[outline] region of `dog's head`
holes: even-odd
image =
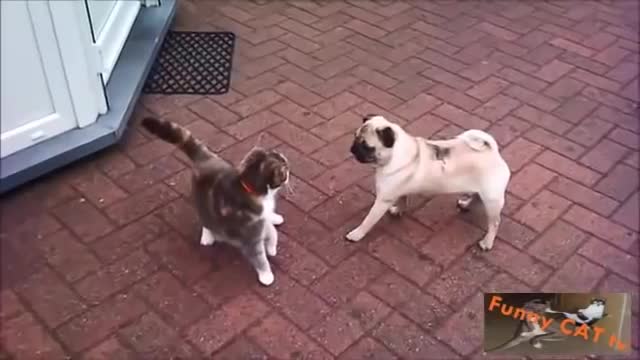
[[[356,131],[354,139],[350,151],[360,163],[369,163],[384,166],[390,161],[392,155],[392,151],[397,139],[396,125],[392,123],[380,115],[366,115],[363,119],[363,123]]]

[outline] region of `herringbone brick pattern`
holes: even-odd
[[[481,357],[481,291],[633,291],[634,318],[638,324],[639,246],[638,193],[638,1],[575,1],[242,1],[180,1],[175,29],[233,30],[239,38],[231,92],[223,96],[144,96],[124,140],[118,146],[40,180],[2,199],[2,351],[20,359],[159,359],[178,358],[253,359],[470,358]],[[474,242],[482,235],[483,215],[480,208],[459,216],[451,197],[413,198],[411,212],[399,221],[386,218],[358,245],[343,241],[344,234],[362,218],[373,201],[371,170],[354,162],[348,151],[353,131],[365,113],[380,113],[402,123],[416,135],[442,137],[473,127],[493,132],[514,172],[499,238],[491,253],[478,253]],[[189,164],[173,147],[151,137],[136,124],[148,112],[186,125],[226,159],[236,162],[255,144],[282,149],[292,162],[294,192],[285,194],[278,204],[287,221],[281,228],[280,254],[274,259],[276,282],[270,289],[259,286],[251,269],[233,250],[218,245],[208,249],[198,246],[199,226],[189,199]]]

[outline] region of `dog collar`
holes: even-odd
[[[255,193],[254,189],[243,181],[241,179],[240,183],[243,188],[248,194],[255,195]]]

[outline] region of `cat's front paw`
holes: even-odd
[[[284,223],[284,219],[282,215],[276,214],[272,214],[271,217],[271,221],[273,225],[280,225]]]
[[[271,271],[267,272],[266,271],[264,272],[258,273],[259,282],[263,285],[265,286],[269,286],[275,281],[273,273]]]
[[[266,246],[266,252],[268,256],[273,257],[277,255],[277,246],[275,245],[270,245]]]
[[[355,242],[360,241],[365,235],[365,233],[361,230],[358,228],[357,228],[353,230],[346,235],[346,239],[350,241]]]

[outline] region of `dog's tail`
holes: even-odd
[[[499,149],[498,145],[495,139],[489,134],[485,132],[480,130],[473,130],[468,130],[462,133],[459,137],[462,138],[469,147],[476,151],[480,151],[489,150],[498,151]]]
[[[142,120],[142,126],[150,132],[165,141],[175,145],[181,149],[192,161],[197,162],[206,160],[216,156],[207,146],[193,136],[189,130],[173,122],[153,117],[147,117]]]

